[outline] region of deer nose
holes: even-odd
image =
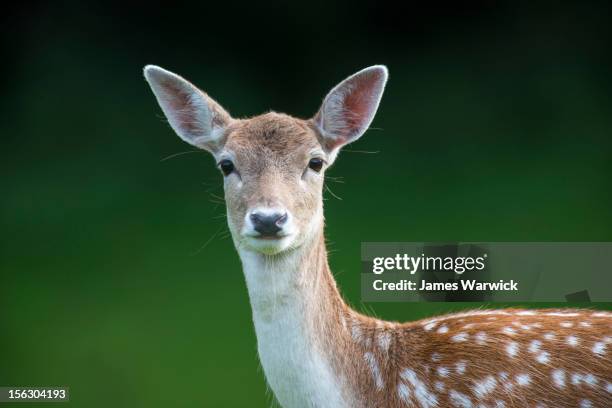
[[[264,237],[271,237],[276,236],[279,231],[282,230],[283,226],[287,221],[288,217],[287,212],[276,212],[270,213],[254,212],[250,214],[250,219],[253,225],[254,230],[256,231]]]

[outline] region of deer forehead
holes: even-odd
[[[304,161],[311,155],[314,150],[323,150],[317,134],[309,121],[299,119],[280,113],[271,112],[254,118],[240,120],[228,129],[224,150],[231,152],[235,157],[238,166],[243,166],[245,170],[256,173],[260,173],[268,167],[273,166],[277,169],[290,168],[294,165],[302,166]]]

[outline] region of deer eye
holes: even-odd
[[[226,177],[234,171],[234,165],[231,160],[226,159],[219,161],[219,166],[222,172]]]
[[[317,173],[320,172],[323,166],[324,161],[322,159],[318,158],[314,158],[309,161],[308,167]]]

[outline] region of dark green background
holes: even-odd
[[[223,4],[211,5],[204,1],[179,4],[76,2],[2,6],[1,144],[0,385],[70,385],[73,407],[119,407],[268,406],[272,400],[259,367],[246,289],[236,254],[226,232],[223,207],[213,195],[222,195],[221,177],[205,153],[187,154],[163,161],[169,155],[192,150],[171,132],[141,74],[142,66],[151,62],[178,72],[202,87],[238,118],[274,109],[306,118],[314,113],[326,92],[342,78],[367,65],[384,62],[390,68],[390,81],[372,130],[344,152],[329,173],[329,186],[341,201],[326,193],[326,215],[331,264],[344,295],[358,309],[389,319],[414,319],[474,304],[361,304],[359,297],[360,242],[373,241],[612,241],[612,85],[611,32],[606,2],[539,5],[529,2],[477,2],[468,8],[445,3],[405,7],[370,1]]]

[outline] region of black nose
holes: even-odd
[[[264,214],[255,212],[250,215],[250,219],[252,223],[255,230],[263,236],[267,236],[269,237],[274,236],[281,230],[283,226],[286,222],[288,217],[286,212],[284,213],[276,213]]]

